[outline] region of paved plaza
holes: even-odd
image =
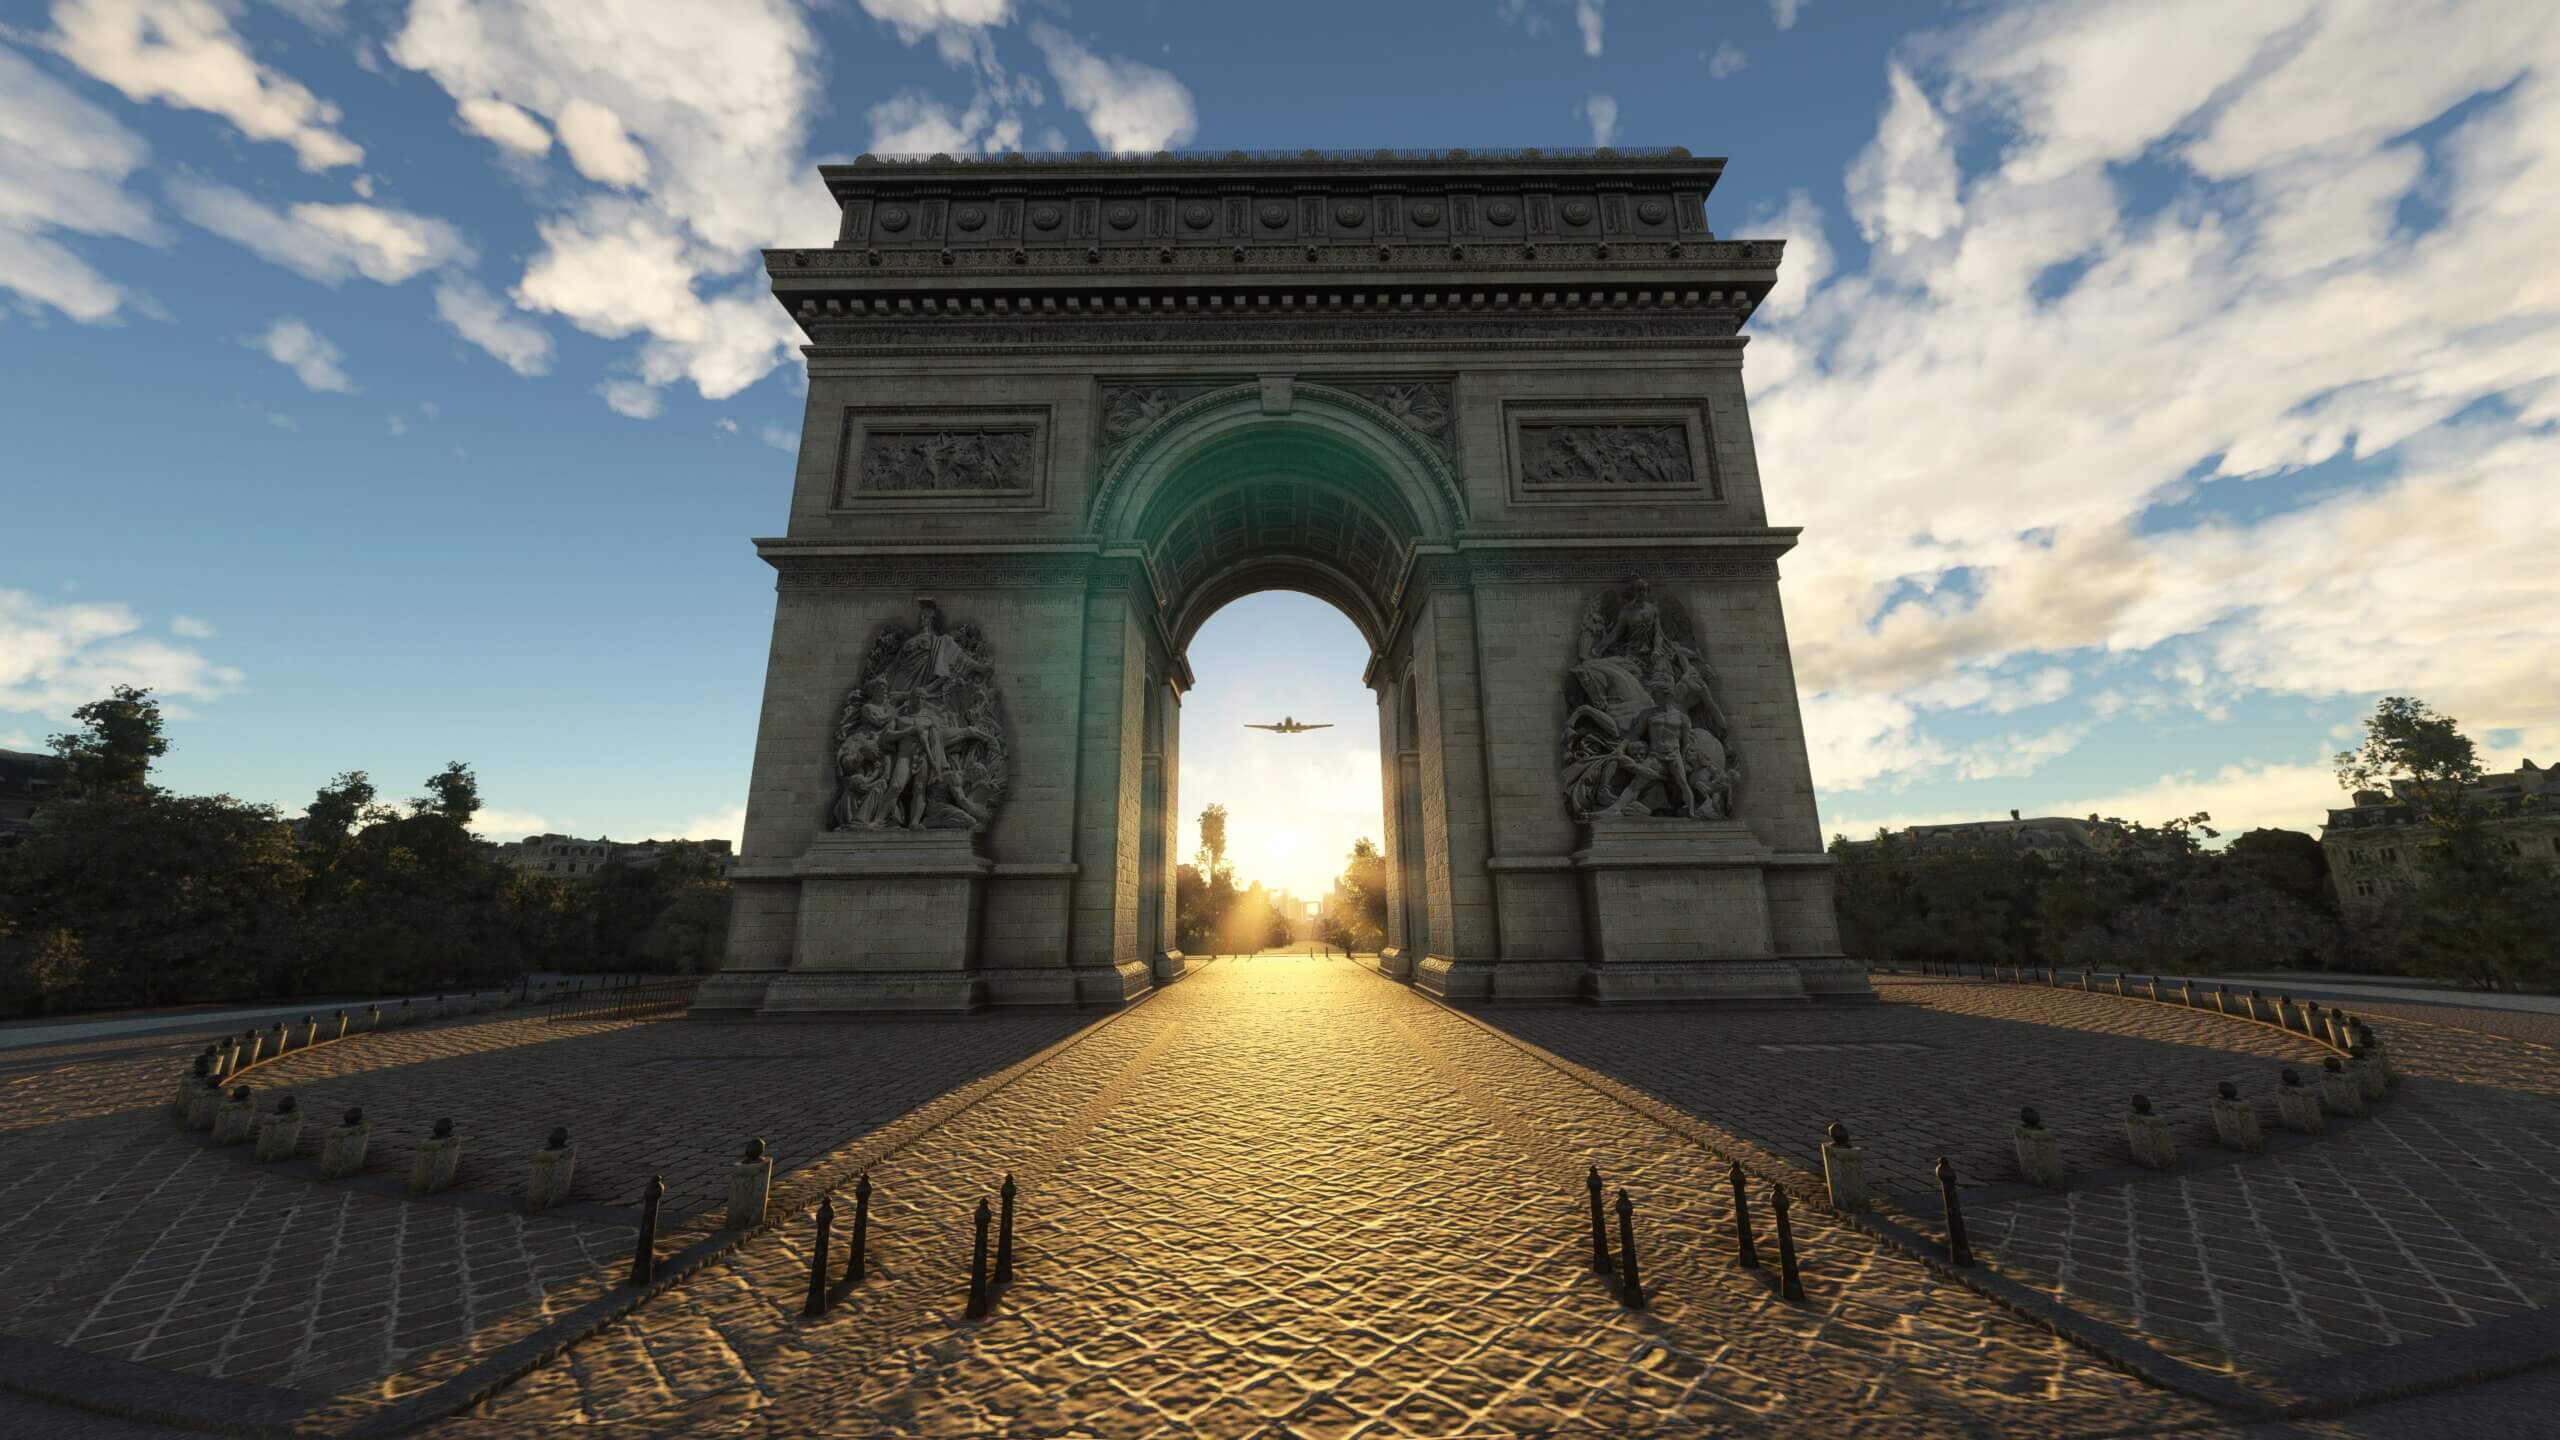
[[[1450,1008],[1341,958],[1273,954],[1220,961],[1126,1009],[747,1025],[655,1021],[553,1024],[520,1009],[322,1046],[251,1072],[261,1097],[290,1091],[314,1116],[296,1159],[265,1167],[174,1122],[166,1099],[199,1040],[111,1035],[13,1051],[0,1097],[0,1429],[84,1433],[823,1435],[2418,1435],[2540,1408],[2534,1373],[2560,1351],[2560,1053],[2515,1035],[2378,1016],[2403,1084],[2373,1112],[2243,1158],[2213,1147],[2203,1101],[2227,1079],[2271,1122],[2277,1072],[2319,1069],[2311,1042],[2231,1018],[2068,989],[1879,977],[1880,1004],[1809,1011]],[[857,1174],[872,1181],[866,1274],[823,1319],[803,1319],[815,1202],[834,1194],[842,1249]],[[983,1321],[964,1315],[974,1204],[1010,1172],[1020,1188],[1015,1277]],[[1632,1199],[1647,1309],[1593,1269],[1583,1175],[1594,1164]],[[1818,1145],[1833,1120],[1851,1128],[1883,1204],[1872,1215],[1835,1215],[1823,1201]],[[742,1234],[720,1228],[728,1167],[753,1135],[777,1162],[771,1224]],[[2075,1175],[2060,1192],[2021,1183],[2007,1129],[2021,1103],[2039,1106]],[[531,1155],[554,1124],[571,1129],[580,1159],[569,1204],[529,1215],[519,1201]],[[395,1183],[431,1122],[449,1115],[466,1142],[455,1189],[412,1199]],[[2182,1151],[2174,1173],[2134,1168],[2120,1118],[2134,1090],[2154,1096]],[[319,1134],[349,1104],[373,1119],[375,1153],[356,1182],[319,1178]],[[637,1197],[651,1173],[668,1181],[657,1285],[627,1287]],[[1932,1162],[1945,1154],[1962,1174],[1977,1267],[1948,1269]],[[1767,1189],[1787,1187],[1806,1299],[1779,1296]],[[1748,1171],[1761,1268],[1735,1266],[1727,1166]]]

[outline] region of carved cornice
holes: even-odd
[[[913,588],[924,593],[939,587],[950,589],[1083,586],[1096,567],[1107,564],[1097,546],[1066,546],[996,550],[980,548],[904,547],[770,539],[757,541],[758,554],[777,570],[777,590],[784,592]]]
[[[830,353],[878,356],[1076,352],[1085,354],[1248,353],[1321,349],[1343,352],[1518,350],[1523,344],[1546,350],[1586,350],[1636,345],[1715,350],[1740,348],[1738,313],[1712,310],[1613,314],[1588,311],[1468,315],[1422,312],[1356,312],[1240,323],[1243,317],[1212,312],[1157,318],[1123,317],[903,320],[821,320],[804,322],[817,359]]]

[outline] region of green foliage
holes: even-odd
[[[1347,903],[1325,918],[1320,934],[1328,943],[1354,953],[1374,953],[1385,947],[1389,896],[1385,861],[1377,844],[1366,837],[1356,838],[1337,884]]]
[[[2336,755],[2336,775],[2346,790],[2379,790],[2403,794],[2435,823],[2451,823],[2465,807],[2467,787],[2478,784],[2483,772],[2473,742],[2460,733],[2457,722],[2416,699],[2394,696],[2382,698],[2366,721],[2366,740],[2360,748]]]
[[[85,729],[51,737],[50,746],[64,764],[64,790],[73,794],[138,791],[147,786],[151,763],[168,752],[160,709],[147,690],[119,684],[108,698],[84,704],[72,713]]]

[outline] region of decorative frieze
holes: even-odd
[[[1721,500],[1703,402],[1681,404],[1604,403],[1522,406],[1507,408],[1512,496],[1517,503]]]
[[[838,450],[835,504],[838,509],[1036,507],[1046,502],[1046,409],[958,409],[927,412],[853,407],[846,410]]]

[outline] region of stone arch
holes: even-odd
[[[1284,382],[1273,384],[1238,384],[1195,396],[1172,408],[1118,448],[1098,477],[1090,518],[1091,530],[1109,539],[1132,539],[1131,529],[1176,475],[1194,468],[1203,455],[1247,441],[1289,436],[1309,454],[1346,463],[1396,491],[1421,530],[1440,540],[1452,539],[1464,526],[1466,506],[1451,457],[1412,433],[1383,407],[1362,396],[1320,383]]]

